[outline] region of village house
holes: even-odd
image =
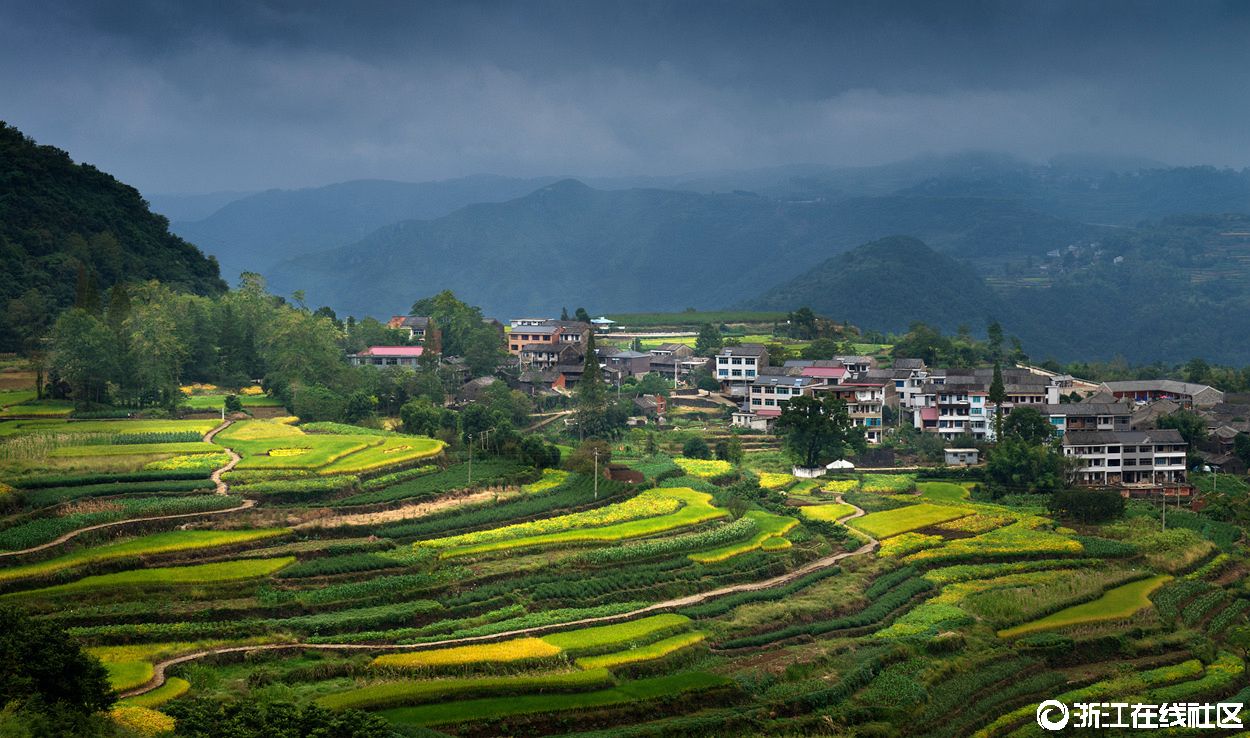
[[[893,385],[884,379],[874,378],[869,371],[845,376],[836,383],[826,383],[815,389],[815,394],[831,394],[845,403],[849,417],[854,425],[863,429],[865,438],[870,445],[880,443],[884,434],[883,421],[883,409],[886,403],[886,395],[893,392]]]
[[[431,318],[423,316],[397,316],[390,317],[387,323],[387,328],[405,332],[410,340],[424,342],[429,331],[438,329],[432,326]]]
[[[563,364],[579,364],[583,354],[574,346],[556,342],[531,343],[522,345],[519,354],[520,363],[523,368],[548,368]]]
[[[598,349],[599,359],[608,368],[620,370],[625,377],[641,377],[651,371],[652,356],[648,353],[610,348]]]
[[[354,366],[375,366],[379,367],[392,366],[403,366],[414,368],[418,366],[420,358],[424,352],[424,348],[420,346],[372,346],[363,351],[348,356],[349,362]]]
[[[979,464],[979,450],[975,448],[944,448],[944,463],[948,466],[973,466]]]
[[[1105,392],[1118,399],[1126,399],[1138,403],[1148,403],[1163,399],[1175,401],[1185,408],[1212,407],[1224,401],[1224,393],[1210,386],[1167,379],[1104,382],[1099,388],[1100,393]]]
[[[1132,429],[1133,408],[1128,403],[1082,403],[1047,404],[1036,408],[1046,417],[1052,425],[1057,436],[1062,436],[1069,431],[1113,431],[1126,432]]]
[[[1189,494],[1187,482],[1186,463],[1187,445],[1178,431],[1170,429],[1145,431],[1067,431],[1062,442],[1064,456],[1078,460],[1081,465],[1076,478],[1078,483],[1085,486],[1120,487],[1136,493],[1144,493],[1163,490],[1165,494]]]
[[[988,398],[993,379],[993,370],[988,368],[973,369],[935,369],[912,397],[912,414],[914,427],[925,432],[935,433],[948,440],[966,434],[978,439],[992,440],[994,408]],[[1060,389],[1049,377],[1032,373],[1026,369],[1004,368],[1002,372],[1006,399],[1001,408],[1003,413],[1009,413],[1014,407],[1058,405]]]
[[[541,324],[537,325],[514,326],[508,337],[508,352],[514,355],[521,356],[527,346],[534,346],[540,344],[546,344],[551,347],[559,344],[562,330],[559,326]]]
[[[747,397],[751,383],[760,375],[762,369],[769,366],[768,350],[762,344],[745,344],[740,346],[725,347],[715,356],[715,379],[721,383],[722,393],[732,397]]]

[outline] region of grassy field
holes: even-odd
[[[1116,620],[1129,617],[1140,610],[1151,607],[1149,595],[1173,577],[1165,575],[1159,575],[1126,584],[1109,590],[1096,600],[1064,609],[1034,621],[999,631],[999,637],[1012,638],[1034,632],[1062,628],[1108,620]]]
[[[798,508],[798,511],[803,518],[827,522],[834,522],[853,513],[856,509],[849,504],[841,503],[832,503],[821,505],[809,505]]]
[[[942,523],[972,514],[972,510],[966,508],[926,503],[918,504],[869,514],[847,523],[852,527],[877,538],[884,538]]]
[[[182,406],[194,410],[221,410],[224,406],[226,394],[201,394],[186,397],[182,402]],[[283,407],[280,399],[264,395],[238,395],[242,407],[246,408],[267,407]]]
[[[916,485],[922,498],[930,500],[946,502],[957,502],[967,499],[970,493],[964,486],[955,483],[945,482],[921,482]]]

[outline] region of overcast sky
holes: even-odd
[[[865,165],[932,153],[973,149],[1005,151],[1039,161],[1065,151],[1145,156],[1166,162],[1250,166],[1250,0],[1163,2],[938,2],[668,2],[524,1],[506,2],[216,0],[188,2],[169,0],[0,0],[0,118],[152,194],[309,186],[366,177],[420,181],[475,173],[615,175],[664,174],[797,163]]]

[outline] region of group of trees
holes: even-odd
[[[940,329],[921,322],[913,323],[906,334],[894,337],[892,353],[894,358],[920,358],[931,366],[972,367],[995,363],[1026,363],[1028,359],[1019,338],[1006,336],[1001,325],[995,321],[988,324],[984,341],[975,338],[967,326],[961,326],[953,337],[944,335]]]
[[[260,275],[245,274],[238,289],[211,298],[176,291],[155,282],[133,285],[118,283],[102,297],[89,280],[80,283],[74,306],[62,313],[51,327],[47,341],[31,356],[55,396],[71,398],[81,405],[112,404],[133,407],[175,407],[182,397],[178,386],[198,381],[232,388],[258,381],[305,419],[359,421],[379,411],[393,415],[407,402],[418,397],[440,406],[457,384],[457,375],[439,361],[445,355],[463,356],[472,377],[493,373],[504,353],[497,329],[483,320],[479,309],[465,304],[448,291],[413,304],[414,314],[430,315],[437,326],[420,367],[350,367],[344,355],[369,345],[405,343],[405,335],[373,319],[340,321],[331,309],[308,310],[298,293],[292,303],[267,293]]]

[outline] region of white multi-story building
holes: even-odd
[[[748,397],[750,384],[762,373],[762,369],[769,366],[769,356],[766,348],[760,344],[745,344],[740,346],[724,347],[715,358],[715,378],[721,383],[722,393],[734,397]]]

